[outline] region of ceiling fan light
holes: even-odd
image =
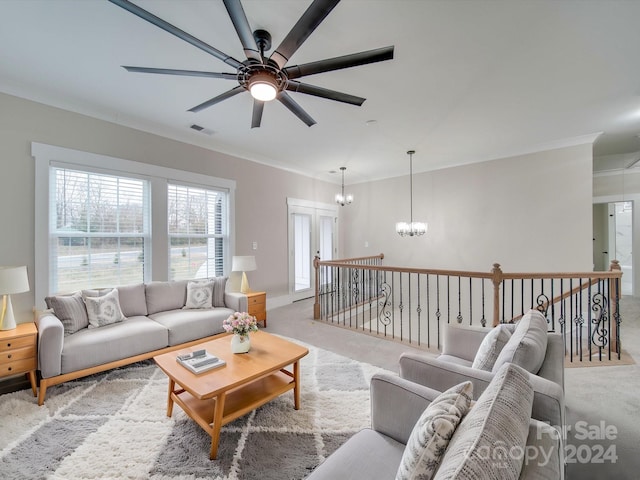
[[[265,73],[260,73],[253,75],[249,81],[249,89],[251,94],[256,100],[263,101],[270,101],[275,99],[278,90],[277,87],[277,80],[272,76]]]

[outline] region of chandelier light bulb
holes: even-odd
[[[413,209],[412,166],[412,156],[415,152],[414,150],[410,150],[406,153],[410,156],[410,222],[396,222],[396,232],[402,237],[409,236],[411,237],[424,235],[426,232],[428,227],[426,223],[413,221]]]
[[[344,190],[344,172],[346,169],[346,167],[339,167],[342,172],[342,182],[341,193],[335,194],[335,200],[338,205],[344,206],[352,203],[354,199],[353,195],[349,194],[345,195]]]

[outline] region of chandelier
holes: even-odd
[[[353,195],[349,194],[348,193],[345,197],[344,188],[344,172],[347,168],[343,166],[344,167],[339,167],[342,172],[342,184],[341,193],[336,194],[335,199],[336,203],[342,206],[344,206],[352,203],[353,199]]]
[[[406,152],[410,157],[410,222],[405,222],[403,221],[396,223],[396,232],[401,236],[419,236],[425,234],[427,230],[427,224],[422,222],[413,222],[413,199],[412,176],[412,157],[415,152],[413,149]]]

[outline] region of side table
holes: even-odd
[[[262,321],[266,329],[267,325],[266,300],[266,292],[251,292],[246,294],[248,301],[248,311],[249,315],[255,316],[258,322]]]
[[[31,322],[17,325],[15,329],[0,331],[0,378],[11,376],[23,373],[27,373],[35,397],[37,394],[36,378],[37,362],[37,329],[35,323]]]

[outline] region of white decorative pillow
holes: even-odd
[[[434,474],[453,434],[457,426],[469,410],[473,393],[473,384],[468,381],[453,387],[442,393],[427,407],[418,420],[413,429],[404,451],[401,462],[396,475],[396,480],[429,480]]]
[[[507,324],[500,324],[492,329],[484,338],[477,352],[472,365],[472,368],[488,371],[491,371],[501,351],[511,337],[512,333]]]
[[[199,281],[189,281],[187,284],[187,297],[184,309],[211,309],[213,306],[212,300],[214,283],[212,280],[203,280]]]
[[[548,338],[548,327],[546,319],[542,313],[534,309],[530,309],[516,324],[516,329],[509,340],[500,353],[491,371],[496,372],[506,363],[513,363],[523,368],[529,372],[535,374],[539,371],[546,355],[546,350]]]
[[[84,301],[86,306],[89,324],[88,328],[96,328],[115,323],[120,322],[126,319],[122,312],[119,301],[119,297],[118,290],[115,288],[108,293],[102,296],[84,296]]]

